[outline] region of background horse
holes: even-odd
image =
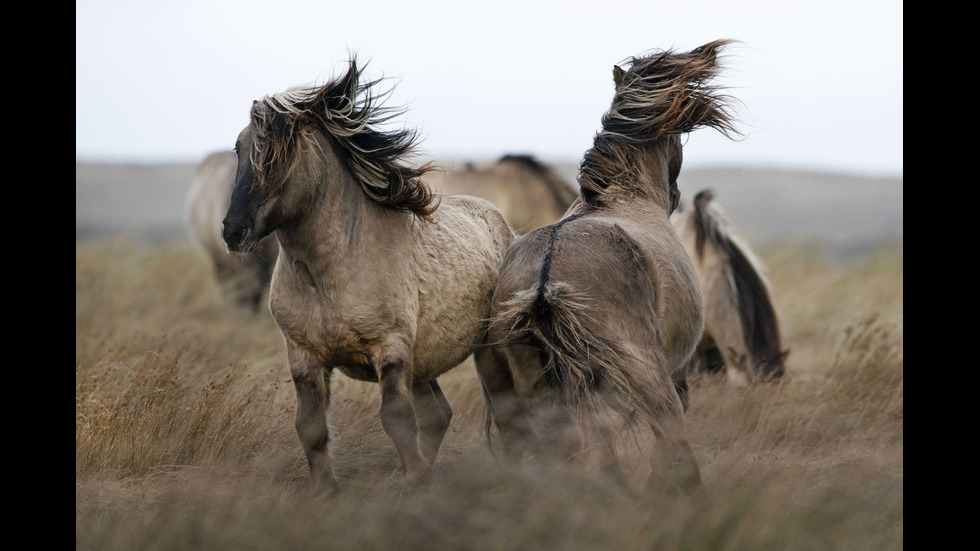
[[[564,429],[574,417],[585,421],[587,435],[605,446],[604,468],[621,475],[613,449],[610,429],[604,428],[599,413],[608,406],[628,421],[639,421],[651,427],[657,436],[658,459],[647,483],[691,490],[701,484],[698,464],[684,434],[683,416],[687,366],[703,331],[702,304],[697,274],[668,218],[680,199],[676,182],[682,163],[682,134],[706,126],[728,135],[737,134],[724,97],[709,81],[718,73],[717,54],[729,41],[714,41],[685,54],[666,51],[631,59],[628,71],[614,66],[615,94],[610,108],[602,118],[602,127],[582,161],[578,178],[582,196],[561,220],[518,238],[506,254],[493,299],[490,340],[501,345],[487,349],[491,360],[477,366],[488,402],[488,423],[495,422],[506,454],[518,458],[535,440],[541,442],[540,450],[559,449],[568,457],[581,445],[577,435]],[[554,405],[542,421],[531,414],[542,405]]]
[[[228,210],[234,185],[238,159],[233,151],[221,151],[209,154],[198,165],[186,202],[186,220],[192,240],[198,244],[211,261],[215,276],[224,293],[240,305],[248,307],[257,313],[263,295],[271,280],[272,268],[278,254],[278,242],[271,236],[262,240],[253,252],[243,255],[230,255],[221,234],[221,222]]]
[[[522,234],[558,220],[578,196],[577,190],[551,168],[530,155],[505,155],[494,164],[484,168],[474,168],[468,165],[466,169],[454,171],[433,171],[425,177],[432,190],[446,194],[464,194],[483,198],[488,200],[500,209],[518,234]]]
[[[503,255],[514,235],[500,211],[483,199],[464,196],[445,196],[440,203],[421,179],[431,166],[414,167],[407,163],[416,145],[414,131],[382,131],[377,127],[399,113],[381,105],[387,93],[377,93],[377,81],[365,80],[353,58],[345,75],[322,86],[293,89],[253,102],[249,122],[237,139],[238,165],[235,187],[222,234],[231,252],[250,253],[266,235],[274,232],[281,246],[270,289],[270,309],[285,338],[287,357],[297,396],[296,430],[307,457],[315,494],[338,487],[327,448],[330,437],[327,416],[330,399],[330,377],[335,370],[355,379],[380,383],[382,395],[380,415],[383,428],[395,444],[409,482],[429,482],[433,464],[453,413],[435,378],[464,360],[485,337],[491,295]]]
[[[712,190],[704,190],[696,194],[693,201],[685,199],[671,216],[671,221],[677,230],[696,269],[701,283],[705,314],[705,332],[691,363],[689,372],[715,372],[726,369],[729,379],[739,382],[771,380],[783,375],[785,358],[789,351],[782,351],[779,325],[764,267],[733,225],[713,200]]]

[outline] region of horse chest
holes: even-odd
[[[272,314],[285,337],[315,357],[326,366],[338,368],[348,376],[359,380],[378,381],[374,358],[378,357],[383,345],[382,339],[370,336],[368,331],[354,326],[342,315],[343,309],[329,304],[322,298],[313,293],[291,294],[280,288],[273,293],[270,302]]]

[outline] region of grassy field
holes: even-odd
[[[292,423],[294,398],[280,333],[266,310],[255,317],[224,302],[205,258],[187,244],[149,246],[119,238],[76,243],[76,549],[493,549],[593,550],[598,549],[892,549],[903,548],[903,246],[884,247],[862,257],[841,260],[799,243],[771,243],[756,248],[769,270],[789,354],[786,377],[777,384],[736,388],[717,378],[700,379],[692,386],[688,430],[707,485],[700,495],[675,497],[644,492],[645,462],[640,459],[655,443],[645,439],[624,443],[631,488],[622,488],[577,465],[551,471],[533,463],[510,469],[498,464],[480,431],[484,408],[471,363],[465,363],[439,379],[456,413],[436,465],[436,484],[414,493],[402,485],[399,459],[377,416],[381,401],[376,386],[334,375],[331,420],[339,435],[333,448],[334,465],[344,489],[330,500],[309,497],[306,462]]]

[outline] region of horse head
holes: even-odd
[[[432,168],[431,164],[416,167],[405,164],[405,159],[415,153],[418,135],[412,130],[385,131],[377,128],[402,112],[382,105],[391,90],[378,92],[375,87],[381,80],[361,80],[363,70],[351,58],[346,74],[321,86],[294,88],[253,102],[249,124],[239,135],[236,144],[239,160],[234,193],[221,231],[230,252],[247,253],[266,235],[299,219],[312,203],[327,192],[330,185],[358,186],[366,197],[382,206],[410,213],[425,220],[438,208],[438,201],[420,177]]]
[[[676,208],[681,197],[676,183],[683,160],[682,135],[703,127],[713,128],[730,137],[739,135],[730,109],[729,98],[720,92],[721,88],[711,82],[721,69],[717,62],[719,53],[731,40],[717,40],[688,52],[680,53],[668,50],[629,59],[624,68],[618,65],[613,66],[614,95],[610,108],[602,117],[602,128],[595,138],[593,148],[587,152],[580,167],[579,180],[583,201],[593,206],[599,206],[643,194],[661,204],[669,216]]]
[[[222,224],[222,234],[229,252],[244,255],[255,249],[261,239],[289,222],[301,212],[299,206],[313,199],[313,187],[298,185],[297,180],[307,172],[298,160],[299,140],[311,132],[294,117],[285,117],[271,109],[267,99],[253,102],[249,124],[240,133],[236,141],[235,150],[238,156],[237,170],[229,208]]]

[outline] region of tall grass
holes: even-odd
[[[620,487],[580,464],[552,470],[533,463],[515,467],[498,464],[480,432],[483,401],[469,361],[439,379],[456,413],[436,465],[436,483],[431,489],[411,491],[402,484],[399,459],[377,416],[381,401],[376,386],[334,375],[330,421],[338,435],[331,452],[343,490],[330,500],[309,497],[306,462],[293,427],[293,393],[280,334],[267,311],[254,316],[223,301],[204,258],[182,243],[155,248],[113,239],[76,245],[76,547],[80,549],[569,549],[891,549],[903,547],[903,249],[899,245],[858,260],[838,261],[815,248],[774,244],[759,249],[769,269],[790,355],[785,378],[776,383],[749,387],[732,386],[720,377],[706,377],[693,382],[687,428],[705,479],[705,490],[692,496],[663,495],[643,489],[652,439],[621,443],[630,487]]]

